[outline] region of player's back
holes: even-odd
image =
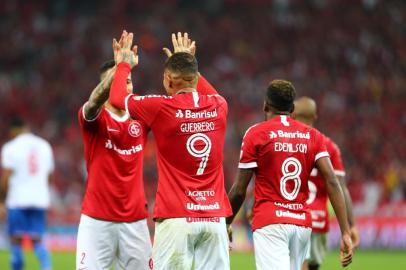
[[[11,169],[13,172],[10,178],[9,186],[9,190],[7,198],[7,205],[10,207],[39,207],[44,208],[48,207],[49,203],[48,176],[53,171],[54,165],[53,156],[51,147],[47,141],[31,133],[25,133],[19,135],[15,138],[4,145],[2,151],[3,167]]]
[[[322,135],[316,130],[290,118],[282,115],[254,126],[248,130],[244,139],[242,158],[239,168],[249,167],[255,162],[256,170],[254,217],[253,225],[254,229],[273,223],[286,223],[304,226],[310,226],[310,217],[305,202],[308,196],[308,188],[307,183],[310,173],[318,158],[328,155],[325,149]]]
[[[159,111],[151,127],[157,142],[157,153],[159,173],[158,193],[156,199],[155,217],[163,218],[176,217],[207,217],[226,216],[232,213],[224,188],[223,161],[223,152],[226,127],[226,120],[228,108],[225,99],[218,95],[200,95],[196,93],[186,93],[165,98]]]

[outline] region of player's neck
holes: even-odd
[[[286,112],[281,112],[277,111],[279,112],[267,112],[265,116],[266,120],[270,120],[278,116],[283,116],[281,115],[290,116],[290,113]]]
[[[179,94],[183,94],[187,93],[196,92],[196,89],[194,88],[189,87],[187,88],[183,88],[179,90],[175,93],[175,95]]]
[[[107,101],[104,105],[109,111],[118,116],[121,117],[124,115],[125,115],[126,112],[123,110],[118,109],[112,105],[111,105],[109,101]]]

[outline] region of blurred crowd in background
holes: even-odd
[[[135,43],[139,45],[140,62],[133,72],[134,89],[138,94],[163,93],[162,74],[165,57],[161,48],[171,46],[170,37],[171,32],[187,31],[197,43],[197,56],[201,72],[229,102],[229,113],[224,162],[227,189],[231,186],[238,162],[241,139],[246,129],[256,122],[263,120],[262,103],[268,81],[278,78],[292,80],[299,96],[306,95],[313,97],[319,104],[319,117],[317,128],[335,140],[340,147],[346,167],[348,184],[355,204],[354,210],[357,215],[369,215],[381,210],[382,215],[406,215],[406,42],[406,5],[405,1],[373,0],[256,0],[156,1],[140,0],[100,1],[39,0],[35,1],[1,0],[0,5],[0,129],[0,143],[7,141],[7,123],[11,116],[18,114],[27,120],[33,131],[51,142],[56,160],[56,170],[52,184],[52,204],[50,222],[54,224],[74,224],[78,222],[86,175],[82,142],[77,120],[77,112],[98,82],[98,69],[103,62],[112,59],[111,41],[125,29],[135,33]],[[152,136],[145,151],[145,185],[151,211],[157,179],[154,156],[154,145]]]

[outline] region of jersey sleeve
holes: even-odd
[[[254,135],[251,129],[248,129],[243,139],[242,146],[241,144],[240,161],[238,167],[241,169],[247,169],[254,168],[258,167],[257,162],[258,157],[257,152],[257,148],[254,142]]]
[[[13,158],[7,146],[8,145],[4,145],[1,150],[1,164],[2,168],[7,169],[13,169],[15,162],[13,162]]]
[[[318,131],[314,129],[315,135],[314,134],[315,142],[315,155],[314,162],[323,157],[328,157],[330,156],[327,150],[326,145],[326,140],[324,136]]]
[[[51,146],[48,142],[47,144],[48,158],[48,165],[49,173],[52,173],[54,171],[55,167],[53,151]]]
[[[218,94],[218,93],[214,87],[201,75],[200,75],[198,80],[197,89],[198,93],[202,95],[209,95]]]
[[[341,156],[341,153],[339,148],[336,144],[332,142],[331,145],[331,151],[329,150],[330,157],[334,171],[337,176],[341,176],[344,177],[345,175],[345,171],[343,163]]]
[[[128,63],[122,62],[117,65],[117,67],[112,83],[110,90],[109,96],[109,100],[112,105],[119,109],[124,110],[125,108],[125,100],[130,96],[127,91],[127,79],[131,71],[131,67]]]
[[[130,117],[134,119],[143,121],[150,127],[154,121],[157,115],[166,99],[172,97],[165,96],[153,95],[145,96],[129,95],[125,100],[125,108]]]

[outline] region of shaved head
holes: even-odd
[[[293,118],[308,125],[313,126],[314,123],[317,118],[317,106],[315,100],[309,97],[303,96],[305,97],[298,98],[294,103],[294,105],[295,103],[293,115],[292,113]]]

